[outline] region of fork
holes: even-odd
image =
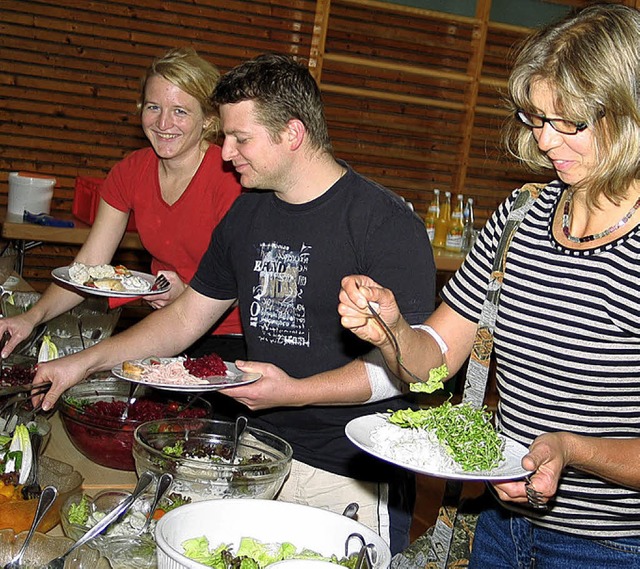
[[[548,508],[547,504],[544,500],[543,494],[537,490],[536,490],[531,481],[530,476],[525,476],[525,489],[529,506],[537,510],[545,510]]]
[[[403,363],[399,344],[393,332],[377,311],[378,307],[377,303],[374,303],[367,300],[368,307],[375,321],[380,325],[392,344],[395,352],[396,360],[401,369],[409,376],[416,381],[422,383],[424,380],[409,370]]]
[[[150,290],[152,291],[156,291],[166,287],[170,284],[168,280],[163,274],[159,274],[156,278],[152,285]]]

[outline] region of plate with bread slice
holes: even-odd
[[[159,295],[169,290],[170,284],[153,288],[155,277],[151,274],[130,270],[122,265],[89,265],[75,262],[70,265],[57,268],[52,271],[52,276],[59,282],[75,288],[76,290],[99,296],[130,298],[133,297]]]
[[[209,354],[198,358],[180,357],[165,358],[152,356],[141,360],[127,360],[112,369],[112,374],[116,377],[134,383],[138,383],[165,390],[190,391],[198,392],[211,391],[253,383],[262,377],[260,373],[253,373],[243,372],[231,362],[225,362],[215,354]]]

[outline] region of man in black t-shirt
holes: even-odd
[[[251,424],[285,438],[295,450],[292,471],[279,497],[340,512],[353,500],[360,504],[359,519],[389,541],[393,554],[407,547],[415,488],[412,475],[358,450],[344,435],[345,425],[353,418],[411,405],[399,382],[388,376],[380,353],[342,328],[337,310],[341,279],[349,274],[366,274],[395,291],[404,316],[410,323],[421,324],[434,309],[435,267],[424,225],[399,196],[360,175],[333,155],[319,89],[308,70],[287,56],[264,55],[240,65],[221,78],[212,98],[219,110],[224,134],[222,157],[233,164],[244,187],[253,190],[240,196],[214,232],[210,245],[189,288],[173,304],[153,314],[138,325],[86,351],[75,365],[94,371],[130,358],[179,353],[214,323],[237,299],[250,361],[235,362],[242,371],[262,373],[262,378],[253,384],[222,390],[226,395],[247,406]],[[50,393],[57,394],[61,385],[70,386],[60,373],[46,373],[55,382]]]

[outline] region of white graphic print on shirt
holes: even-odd
[[[254,272],[258,273],[258,285],[254,287],[250,318],[250,325],[260,331],[259,340],[273,344],[286,345],[309,346],[309,336],[306,323],[306,311],[303,298],[307,275],[311,247],[302,243],[299,251],[292,250],[290,246],[272,242],[260,244],[259,256],[254,265]]]

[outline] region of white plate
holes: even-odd
[[[126,298],[133,298],[143,296],[150,296],[162,294],[170,289],[170,284],[153,291],[139,292],[141,291],[115,291],[96,288],[79,284],[70,279],[69,274],[69,266],[56,268],[52,270],[52,275],[55,279],[76,289],[93,295],[100,296]],[[150,274],[132,270],[130,274],[145,280],[151,285],[154,283],[156,277]]]
[[[249,384],[254,382],[261,378],[261,373],[247,373],[240,371],[232,362],[224,362],[227,367],[226,375],[206,377],[208,384],[170,384],[144,381],[138,378],[133,378],[124,373],[122,369],[122,364],[115,366],[112,370],[113,375],[119,378],[130,382],[170,391],[197,392],[212,391]],[[184,358],[157,358],[163,363],[170,363]],[[138,360],[133,363],[146,363],[146,360]]]
[[[441,471],[437,468],[431,468],[409,461],[401,461],[387,456],[374,446],[370,436],[371,432],[378,427],[387,424],[387,415],[379,414],[373,414],[360,417],[352,420],[345,426],[345,432],[348,438],[358,447],[368,453],[379,458],[418,473],[444,478],[464,480],[513,480],[522,478],[531,472],[521,467],[521,459],[528,452],[527,448],[515,441],[500,435],[505,442],[505,447],[504,451],[505,459],[501,465],[491,471],[483,472],[468,472],[461,469],[453,471],[449,470]],[[396,425],[391,425],[396,428],[403,429]]]

